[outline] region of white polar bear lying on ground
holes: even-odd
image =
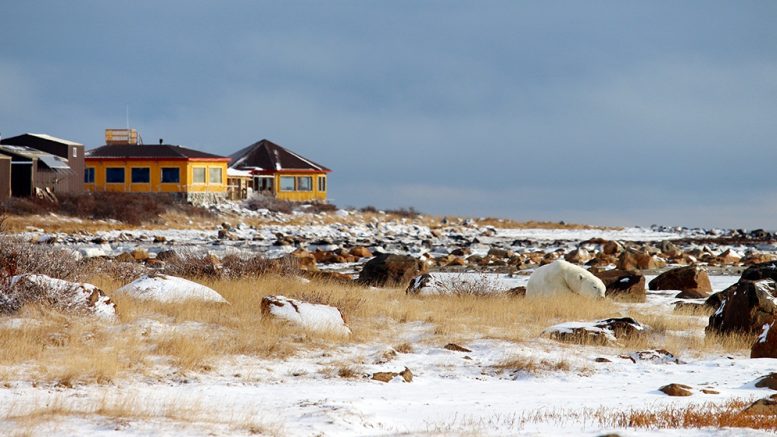
[[[558,260],[550,264],[537,268],[530,276],[526,289],[526,297],[541,296],[551,296],[568,292],[592,298],[604,298],[606,287],[602,281],[587,270],[563,260]]]

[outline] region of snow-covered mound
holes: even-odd
[[[476,295],[508,292],[517,287],[526,283],[526,278],[512,278],[505,275],[472,273],[443,273],[435,272],[417,276],[411,282],[406,291],[408,294],[427,295],[472,294]]]
[[[314,331],[331,331],[341,335],[348,335],[352,332],[346,325],[344,318],[338,308],[331,306],[319,304],[314,304],[281,296],[267,296],[262,299],[261,305],[261,309],[263,317],[275,317]]]
[[[0,298],[0,308],[6,312],[12,312],[17,310],[26,303],[35,302],[46,302],[61,310],[90,313],[100,317],[111,319],[116,318],[116,306],[104,292],[94,285],[86,283],[75,283],[39,274],[25,274],[10,277],[10,291]]]
[[[152,300],[165,303],[175,302],[185,300],[196,300],[219,303],[228,303],[221,295],[214,290],[210,288],[192,281],[177,277],[159,274],[154,276],[144,276],[116,290],[116,293],[123,293],[138,299],[147,300]]]
[[[617,337],[637,335],[646,331],[647,327],[633,319],[628,317],[613,318],[591,322],[567,322],[558,324],[546,329],[543,333],[553,339],[564,342],[581,343],[609,344],[615,342]]]

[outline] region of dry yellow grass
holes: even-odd
[[[202,426],[223,425],[229,430],[269,436],[283,435],[282,428],[263,419],[264,415],[259,409],[251,409],[223,406],[218,413],[206,408],[198,401],[190,399],[166,398],[152,399],[136,393],[113,394],[106,392],[76,398],[58,395],[46,399],[41,403],[29,404],[21,402],[8,406],[4,415],[0,418],[7,428],[15,431],[13,435],[38,435],[37,430],[48,424],[54,424],[59,420],[70,416],[100,418],[116,421],[123,420],[136,420],[166,422],[171,423],[178,431],[187,426],[197,427]]]
[[[535,339],[548,327],[560,322],[598,319],[625,315],[623,305],[608,300],[596,301],[577,296],[569,296],[562,299],[529,299],[501,295],[487,296],[466,295],[417,297],[407,295],[400,289],[370,289],[359,286],[319,280],[305,282],[296,278],[268,275],[253,279],[204,281],[232,303],[223,305],[190,301],[165,304],[138,300],[123,295],[114,295],[121,323],[116,325],[59,313],[39,306],[26,307],[20,317],[38,321],[27,326],[0,329],[0,366],[30,365],[38,380],[66,385],[109,382],[128,374],[153,374],[155,365],[168,363],[181,370],[208,371],[220,358],[241,355],[264,358],[283,358],[304,350],[327,350],[340,345],[371,343],[395,344],[399,353],[413,351],[414,344],[396,342],[405,323],[422,322],[432,333],[422,341],[426,344],[465,343],[481,337],[518,342]],[[686,355],[688,351],[743,351],[750,347],[750,338],[683,336],[668,333],[699,331],[698,319],[673,315],[664,316],[634,312],[633,317],[656,328],[653,334],[622,340],[620,347],[630,351],[648,348],[663,348]],[[354,333],[348,337],[308,330],[261,318],[260,300],[268,294],[279,294],[311,302],[336,306],[342,311]],[[123,284],[107,278],[94,278],[93,282],[109,293]]]

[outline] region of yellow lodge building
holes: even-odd
[[[249,178],[249,185],[252,191],[284,200],[293,201],[308,201],[327,202],[328,174],[332,170],[268,140],[264,139],[242,149],[230,156],[230,171],[239,172]]]
[[[86,189],[90,191],[153,193],[175,193],[183,195],[188,201],[199,201],[214,200],[225,197],[227,190],[227,166],[229,158],[207,153],[177,145],[161,144],[150,145],[125,142],[108,144],[86,152],[84,178]]]

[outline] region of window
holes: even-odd
[[[280,191],[295,191],[295,177],[291,176],[284,176],[280,177]]]
[[[222,184],[222,169],[220,168],[210,168],[209,171],[209,180],[211,184]]]
[[[162,168],[162,183],[180,183],[180,168]]]
[[[77,147],[73,147],[72,150],[72,155],[74,158],[77,157]]]
[[[150,168],[131,168],[131,183],[150,183]]]
[[[106,183],[125,183],[125,168],[106,168]]]
[[[193,183],[204,184],[206,181],[206,168],[204,167],[194,167],[193,170]]]
[[[91,167],[85,169],[84,174],[84,182],[87,183],[94,183],[95,181],[95,168]]]
[[[298,191],[312,191],[313,189],[312,177],[310,176],[306,176],[302,177],[298,177],[298,182],[297,180],[298,186]]]
[[[319,176],[318,179],[318,191],[321,192],[325,192],[327,188],[326,185],[327,185],[327,181],[326,176]]]

